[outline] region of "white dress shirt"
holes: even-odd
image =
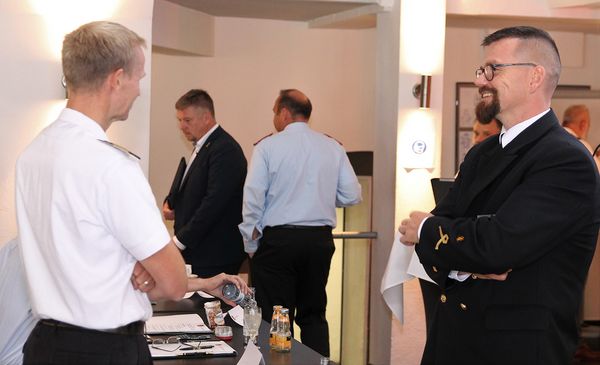
[[[170,240],[149,185],[136,159],[125,151],[102,142],[107,136],[98,123],[79,112],[71,109],[64,109],[57,120],[41,132],[19,157],[16,169],[16,206],[19,234],[33,312],[39,317],[48,318],[91,329],[110,329],[151,317],[152,309],[146,294],[134,289],[130,281],[135,263],[149,257],[164,247]]]

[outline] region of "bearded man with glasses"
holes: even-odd
[[[533,27],[519,26],[502,29],[486,37],[483,42],[485,60],[475,73],[481,99],[476,111],[479,118],[490,120],[494,118],[502,123],[503,131],[498,138],[490,138],[472,148],[467,154],[452,189],[432,212],[413,212],[399,226],[403,244],[413,245],[428,274],[439,285],[441,292],[428,333],[422,364],[546,365],[571,364],[578,340],[577,314],[581,303],[583,285],[595,249],[600,221],[600,189],[598,172],[591,155],[582,144],[562,128],[550,105],[561,71],[559,51],[548,32]]]

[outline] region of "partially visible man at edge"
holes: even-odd
[[[120,24],[102,21],[86,24],[65,36],[62,53],[62,64],[69,94],[67,105],[56,121],[42,131],[22,153],[16,165],[16,207],[21,247],[32,307],[36,317],[40,319],[24,345],[24,364],[52,363],[105,364],[148,364],[152,362],[143,334],[144,322],[153,314],[149,299],[181,299],[188,285],[194,288],[202,287],[215,295],[224,282],[231,281],[247,290],[238,278],[223,274],[211,279],[187,282],[183,259],[170,237],[163,223],[150,188],[134,154],[108,141],[106,131],[114,121],[126,120],[133,103],[140,93],[139,81],[144,77],[144,39]]]
[[[497,120],[492,118],[492,121],[485,123],[477,119],[473,122],[472,133],[472,144],[473,146],[482,142],[489,137],[494,135],[498,135],[501,131],[503,125]]]
[[[588,149],[592,155],[594,151],[594,147],[591,146],[587,140],[589,130],[591,125],[591,121],[589,109],[584,104],[570,105],[564,112],[563,115],[562,125],[568,132],[574,136]],[[596,154],[594,158],[597,166],[600,172],[600,159]]]
[[[600,223],[600,197],[598,172],[588,151],[562,128],[549,104],[558,81],[561,67],[558,49],[548,32],[532,27],[521,26],[502,29],[484,38],[484,64],[476,70],[476,83],[482,98],[478,114],[500,119],[506,132],[497,138],[490,138],[472,148],[467,154],[452,188],[431,213],[413,212],[399,226],[403,244],[413,245],[428,274],[436,281],[442,290],[428,334],[422,364],[550,365],[571,363],[578,339],[576,317],[581,301],[583,285],[595,247]]]

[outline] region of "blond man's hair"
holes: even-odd
[[[81,90],[94,91],[100,87],[110,73],[122,68],[126,74],[131,75],[135,56],[136,47],[146,47],[146,41],[134,32],[120,24],[106,21],[97,21],[83,25],[65,36],[62,51],[62,62],[63,72],[68,90],[73,91]]]

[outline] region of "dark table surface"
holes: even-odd
[[[259,331],[258,343],[257,344],[263,356],[266,365],[320,365],[321,355],[296,340],[293,340],[291,353],[280,353],[270,350],[269,345],[269,323],[262,321]],[[226,325],[231,326],[233,331],[233,340],[225,342],[237,351],[236,357],[193,358],[181,359],[154,359],[155,364],[183,364],[188,365],[195,364],[218,365],[226,365],[237,364],[244,352],[242,327],[234,322],[228,315],[225,318]],[[161,301],[153,305],[154,315],[164,315],[182,313],[198,313],[207,324],[204,308],[204,302],[217,299],[206,299],[194,294],[191,298],[180,300],[182,301]],[[231,308],[221,301],[223,312],[225,312]],[[211,338],[212,341],[217,338]]]

